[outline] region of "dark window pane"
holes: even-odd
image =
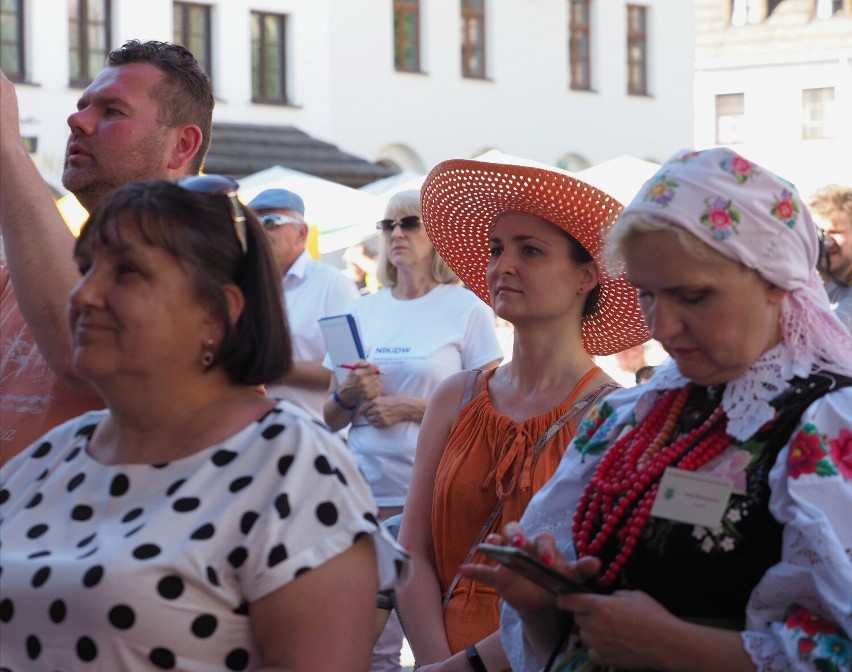
[[[482,78],[486,77],[485,66],[485,25],[484,2],[471,0],[462,0],[461,9],[462,28],[461,43],[462,74],[466,77],[477,78]]]
[[[394,67],[401,71],[420,71],[419,52],[419,0],[394,0],[393,7],[394,42]]]
[[[192,52],[202,69],[206,74],[212,78],[212,67],[211,6],[180,2],[174,2],[174,41],[185,46]]]
[[[591,89],[591,58],[590,33],[590,0],[570,0],[569,13],[570,18],[569,27],[569,47],[570,85],[572,89],[587,90]]]
[[[21,0],[1,0],[0,5],[0,66],[8,77],[15,81],[21,81],[25,78],[24,57],[24,8]]]
[[[104,66],[109,49],[110,41],[109,23],[110,15],[110,7],[109,0],[68,0],[69,16],[69,53],[70,61],[69,74],[72,85],[86,86]]]
[[[287,103],[285,57],[286,59],[285,26],[286,16],[277,14],[253,12],[251,18],[252,44],[252,75],[253,97],[256,101]]]
[[[647,76],[647,62],[646,58],[647,48],[647,7],[636,5],[627,5],[628,16],[627,49],[628,61],[627,65],[628,83],[628,93],[632,95],[648,95]]]

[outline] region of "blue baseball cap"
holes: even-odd
[[[252,209],[256,211],[263,210],[289,210],[297,212],[304,217],[305,209],[303,199],[297,194],[285,189],[266,189],[259,194],[247,205]]]

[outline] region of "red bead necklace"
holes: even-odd
[[[661,477],[668,466],[694,471],[721,453],[733,439],[725,432],[727,424],[720,404],[700,426],[672,441],[679,417],[689,396],[692,386],[663,393],[647,417],[608,449],[583,493],[573,519],[573,535],[578,556],[597,555],[614,536],[619,542],[619,549],[612,561],[604,568],[598,581],[604,587],[611,586],[632,555],[640,535],[648,520],[658,490]]]

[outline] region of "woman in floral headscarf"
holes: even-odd
[[[552,480],[534,497],[520,523],[511,523],[488,541],[519,546],[576,580],[586,581],[592,591],[554,596],[503,568],[467,566],[466,574],[494,584],[503,597],[502,638],[514,671],[539,670],[550,657],[559,670],[630,669],[719,671],[849,670],[852,666],[852,525],[852,339],[831,313],[816,272],[818,244],[815,226],[793,186],[726,148],[677,154],[648,182],[611,231],[608,244],[611,259],[624,261],[627,278],[636,286],[649,329],[673,358],[644,385],[610,395],[585,421]]]

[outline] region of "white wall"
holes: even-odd
[[[847,54],[811,54],[807,60],[768,63],[763,65],[735,66],[695,72],[696,121],[695,128],[696,147],[714,146],[715,140],[715,95],[727,93],[745,93],[745,143],[730,146],[749,158],[770,168],[778,174],[796,184],[805,196],[823,184],[836,182],[852,184],[852,112],[852,44]],[[836,135],[833,139],[802,140],[802,89],[834,87],[836,116],[834,127]]]
[[[370,160],[389,159],[413,169],[427,169],[444,158],[476,155],[491,147],[553,165],[565,154],[576,154],[593,165],[624,153],[658,161],[692,142],[692,3],[681,0],[645,0],[650,10],[650,97],[626,96],[626,0],[593,1],[593,93],[569,90],[567,60],[567,0],[488,0],[487,81],[462,79],[460,69],[460,21],[458,0],[422,0],[422,74],[397,73],[393,67],[391,0],[209,0],[213,13],[213,76],[217,102],[213,120],[294,126]],[[58,189],[68,129],[65,121],[81,92],[67,88],[67,4],[60,0],[28,1],[27,40],[29,83],[17,87],[24,135],[38,136],[38,151],[33,158],[49,182]],[[289,14],[289,106],[251,104],[249,13],[253,9]],[[113,47],[130,38],[171,40],[172,34],[172,0],[113,0]]]
[[[349,49],[350,58],[335,60],[334,136],[349,139],[351,150],[372,158],[382,155],[385,146],[405,142],[427,166],[453,156],[472,156],[492,147],[552,164],[566,153],[580,154],[594,164],[624,153],[657,160],[692,142],[692,6],[680,0],[656,0],[646,3],[650,8],[650,41],[649,67],[652,95],[647,98],[626,96],[626,0],[602,0],[591,4],[594,11],[592,36],[594,92],[570,91],[567,58],[567,0],[491,0],[487,4],[490,21],[487,42],[488,81],[461,78],[459,49],[460,19],[457,2],[433,2],[425,3],[422,38],[425,74],[398,73],[393,70],[390,3],[373,1],[345,4],[346,10],[335,12],[338,42],[345,42],[345,34],[367,33],[368,12],[361,12],[363,6],[381,5],[375,39],[362,47]],[[363,72],[371,72],[369,86],[364,86]]]

